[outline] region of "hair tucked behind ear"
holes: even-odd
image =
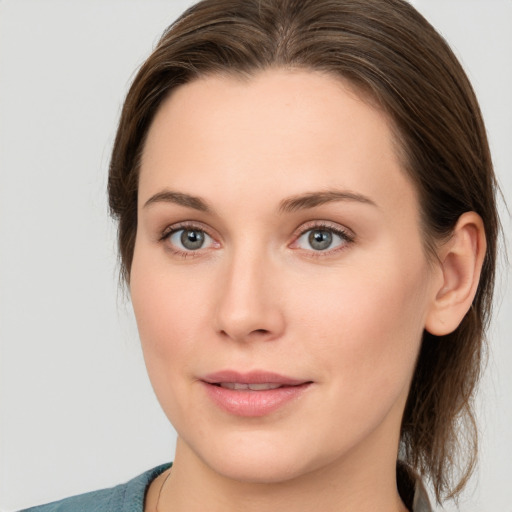
[[[260,70],[273,67],[297,68],[320,70],[349,81],[379,103],[393,121],[405,170],[415,184],[420,200],[426,251],[433,257],[435,241],[448,236],[462,213],[475,210],[483,219],[487,241],[487,250],[480,282],[472,307],[455,332],[438,338],[425,332],[403,420],[401,438],[401,452],[406,461],[432,480],[438,501],[445,496],[455,496],[467,481],[476,460],[477,435],[472,408],[472,397],[480,372],[484,331],[489,318],[494,280],[498,223],[495,201],[495,181],[485,130],[477,101],[464,71],[444,40],[416,10],[403,0],[204,0],[186,11],[163,35],[157,47],[138,72],[125,101],[112,154],[109,181],[110,210],[119,222],[119,247],[124,278],[129,281],[137,224],[137,193],[140,156],[151,121],[163,99],[177,86],[211,73],[229,73],[250,76]]]

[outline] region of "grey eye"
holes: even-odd
[[[333,240],[333,235],[331,232],[323,230],[311,230],[308,236],[308,243],[314,250],[321,251],[328,249],[331,245]]]
[[[298,238],[295,244],[298,248],[306,250],[312,250],[316,252],[331,250],[349,243],[350,239],[343,231],[334,229],[334,228],[317,227],[317,228],[308,229]]]
[[[190,251],[195,251],[203,248],[206,244],[211,243],[211,237],[201,230],[197,229],[187,229],[180,229],[172,233],[169,237],[171,244],[177,247],[181,250]]]

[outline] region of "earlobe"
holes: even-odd
[[[431,306],[426,319],[425,329],[432,334],[440,336],[453,332],[458,326],[470,308],[477,290],[481,271],[486,251],[486,243],[484,226],[481,218],[476,212],[465,212],[458,220],[451,238],[439,248],[439,258],[442,275],[442,284],[435,290]]]

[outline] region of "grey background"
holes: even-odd
[[[0,510],[7,511],[122,482],[153,466],[172,459],[175,435],[156,402],[145,373],[130,305],[118,287],[113,223],[108,219],[105,190],[108,160],[120,107],[135,69],[143,62],[165,27],[192,1],[130,0],[0,0]],[[512,31],[512,0],[418,0],[413,2],[448,39],[469,73],[480,100],[488,128],[496,167],[504,194],[512,203]],[[503,263],[495,319],[491,333],[491,357],[477,402],[482,435],[480,466],[459,506],[464,511],[512,510],[512,491],[509,482],[512,471],[512,294]],[[503,211],[505,233],[511,233],[510,215]]]

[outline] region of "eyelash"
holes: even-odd
[[[167,242],[173,234],[183,230],[188,231],[197,231],[205,233],[209,237],[213,240],[215,239],[204,226],[199,225],[194,223],[185,222],[177,224],[167,227],[163,232],[158,241],[163,243]],[[196,257],[200,255],[201,249],[195,250],[197,251],[191,250],[184,251],[172,246],[169,242],[167,247],[173,254],[180,257],[187,258]]]
[[[317,258],[327,257],[344,250],[355,241],[355,236],[351,231],[344,229],[339,226],[334,226],[329,223],[323,222],[313,221],[301,226],[299,231],[293,236],[293,241],[289,246],[293,246],[304,235],[310,231],[325,231],[333,234],[339,237],[343,242],[340,246],[333,249],[320,250],[316,251],[313,249],[302,251],[308,253],[308,257]],[[162,243],[169,241],[171,235],[183,230],[196,231],[203,232],[216,243],[214,238],[205,227],[194,223],[184,222],[167,227],[162,233],[158,241]],[[180,257],[187,258],[200,256],[202,249],[184,251],[174,247],[169,243],[167,248],[174,254]],[[299,247],[294,250],[301,250]]]
[[[331,256],[348,248],[346,247],[355,241],[355,235],[350,231],[341,227],[341,226],[319,221],[313,221],[301,226],[299,231],[294,235],[294,239],[291,245],[297,243],[300,238],[310,231],[325,231],[338,236],[343,242],[341,245],[332,249],[328,249],[324,251],[316,251],[312,249],[303,251],[307,252],[308,257],[315,258],[322,258]],[[301,250],[299,247],[295,250]]]

